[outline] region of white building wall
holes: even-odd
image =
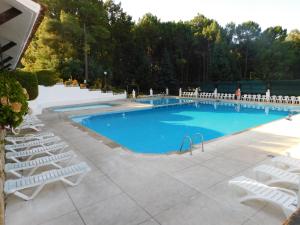
[[[35,100],[29,101],[29,106],[32,110],[34,114],[41,114],[43,109],[49,107],[69,105],[76,104],[90,103],[117,100],[126,99],[126,94],[119,94],[115,95],[112,93],[103,93],[100,91],[90,91],[87,89],[81,89],[78,87],[66,87],[63,85],[55,85],[51,87],[39,86],[39,95]]]

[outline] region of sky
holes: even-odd
[[[233,22],[237,24],[251,20],[257,22],[263,30],[271,26],[280,25],[290,31],[293,29],[300,29],[300,0],[115,0],[116,3],[121,2],[124,11],[133,17],[133,20],[137,21],[145,14],[149,12],[157,16],[162,21],[178,21],[180,20],[185,21],[190,20],[199,13],[211,19],[214,19],[223,26],[230,22]]]

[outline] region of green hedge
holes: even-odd
[[[49,70],[40,70],[42,71],[37,71],[36,73],[39,85],[48,86],[52,86],[56,84],[59,80],[58,74],[53,71]]]
[[[23,116],[28,112],[27,94],[23,87],[16,80],[9,72],[1,72],[0,75],[0,125],[3,129],[3,127],[8,125],[14,127],[18,126],[23,120]]]
[[[278,95],[283,95],[296,96],[300,96],[300,80],[275,80],[277,81],[272,81],[270,82],[271,90],[271,94]]]
[[[236,90],[238,86],[237,82],[225,81],[217,83],[217,88],[219,93],[235,93]]]
[[[258,80],[252,80],[248,81],[240,81],[238,82],[241,90],[242,94],[265,94],[267,90],[268,84],[267,82]]]
[[[296,96],[300,96],[300,80],[273,80],[269,81],[255,80],[245,80],[241,81],[221,81],[213,83],[213,82],[202,83],[200,86],[202,91],[207,92],[213,92],[214,88],[218,88],[218,92],[230,93],[234,93],[237,88],[240,87],[242,94],[265,94],[268,88],[270,90],[272,95],[283,95]]]
[[[22,86],[22,87],[26,89],[29,95],[29,100],[31,100],[35,99],[38,95],[38,81],[35,73],[28,72],[17,70],[10,73],[17,79],[15,80],[19,81]]]

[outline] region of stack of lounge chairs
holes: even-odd
[[[229,181],[229,185],[242,195],[239,200],[241,202],[245,202],[253,200],[257,200],[266,202],[274,205],[282,209],[286,216],[287,217],[297,210],[300,206],[300,200],[295,192],[299,192],[300,184],[300,160],[285,156],[279,156],[271,159],[272,165],[261,165],[253,169],[257,179],[253,179],[243,176],[237,177]]]
[[[195,94],[195,92],[182,92],[182,97],[197,97]]]
[[[5,181],[4,190],[6,194],[13,194],[25,200],[31,200],[39,193],[46,184],[57,181],[61,181],[72,186],[79,184],[83,177],[90,171],[90,167],[85,162],[81,162],[74,164],[69,164],[76,156],[74,152],[68,149],[68,144],[51,132],[43,132],[35,128],[44,126],[40,120],[35,117],[26,117],[23,124],[18,129],[18,133],[24,130],[32,129],[36,133],[14,136],[16,135],[7,136],[5,139],[6,143],[5,147],[6,155],[5,173],[10,177]],[[33,189],[31,194],[23,192],[26,189]],[[69,179],[72,177],[78,177],[75,179]]]
[[[258,95],[244,94],[241,99],[245,101],[249,101],[264,102],[280,103],[291,104],[300,104],[300,97],[290,96],[284,96],[278,95],[280,96],[273,95],[269,97],[265,96],[267,95],[263,95],[257,94]]]
[[[284,96],[278,95],[280,96],[273,95],[269,97],[265,95],[257,94],[245,94],[240,97],[240,100],[246,101],[259,102],[283,103],[286,104],[300,104],[300,95],[299,97],[293,96]],[[213,99],[234,100],[235,98],[235,94],[227,93],[212,93],[202,92],[197,95],[195,92],[182,92],[182,97],[195,98]]]

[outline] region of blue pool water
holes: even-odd
[[[104,108],[111,107],[111,105],[105,104],[94,104],[92,105],[88,105],[74,106],[58,107],[53,109],[53,111],[58,112],[65,112],[69,111],[84,110],[91,109]]]
[[[188,104],[135,111],[76,117],[71,118],[76,122],[106,137],[135,152],[144,153],[166,153],[179,150],[182,140],[185,135],[193,135],[196,133],[202,133],[205,141],[231,134],[238,132],[288,116],[288,110],[280,110],[273,107],[266,106],[266,107],[255,105],[241,105],[233,104],[225,105],[221,102],[197,102]],[[201,140],[194,140],[199,143]]]
[[[156,99],[139,99],[135,100],[136,102],[146,104],[150,104],[155,106],[160,105],[169,105],[183,103],[189,102],[193,101],[189,99],[185,99],[169,98],[158,98]]]

